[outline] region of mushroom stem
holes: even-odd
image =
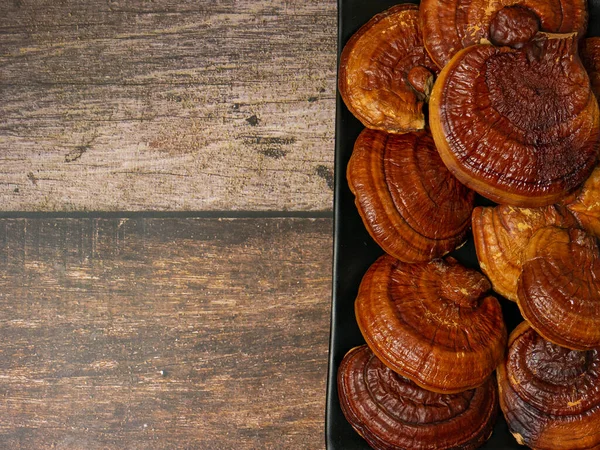
[[[416,66],[411,68],[407,75],[407,80],[412,88],[416,91],[417,95],[424,101],[428,101],[434,82],[434,74],[430,70],[423,66]]]
[[[517,5],[505,7],[499,10],[491,21],[489,30],[490,40],[495,46],[508,46],[516,49],[520,48],[532,39],[535,34],[539,31],[540,26],[538,16],[531,9]]]
[[[474,270],[466,268],[458,264],[453,264],[450,258],[448,261],[453,270],[445,270],[442,274],[440,285],[440,293],[442,298],[451,302],[462,308],[469,308],[473,309],[478,307],[485,294],[491,289],[491,285],[485,276]]]

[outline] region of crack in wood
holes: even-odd
[[[65,155],[65,162],[69,163],[78,160],[85,152],[91,148],[91,146],[89,145],[81,145],[76,147],[71,151]]]

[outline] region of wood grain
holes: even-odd
[[[332,222],[327,219],[52,219],[0,219],[0,449],[252,449],[261,448],[322,449],[330,296]]]
[[[336,0],[290,0],[8,0],[0,2],[0,209],[26,211],[121,210],[331,210],[333,181],[333,138],[336,49]]]

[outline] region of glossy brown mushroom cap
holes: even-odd
[[[578,229],[566,229],[555,227],[545,227],[536,232],[532,237],[523,256],[523,267],[518,283],[518,304],[523,316],[539,334],[556,344],[575,349],[587,349],[600,347],[600,255],[595,238]]]
[[[600,357],[598,350],[582,351],[569,350],[545,340],[530,327],[528,323],[523,322],[511,333],[506,359],[497,369],[500,404],[511,432],[520,444],[541,450],[566,450],[599,448],[600,444]]]
[[[425,118],[422,110],[424,102],[428,96],[433,77],[438,70],[425,51],[418,22],[418,13],[417,6],[412,4],[401,4],[375,16],[355,33],[344,47],[340,60],[338,85],[341,96],[349,110],[368,128],[382,130],[392,133],[401,133],[423,129],[425,125]]]
[[[600,167],[597,166],[575,197],[566,203],[566,207],[577,219],[582,227],[589,233],[600,238]]]
[[[455,394],[438,394],[423,389],[387,368],[365,345],[351,350],[346,354],[338,370],[338,392],[342,411],[355,430],[375,449],[448,449],[452,448],[475,449],[484,443],[491,435],[497,412],[497,395],[494,378],[490,378],[479,388]]]
[[[369,233],[385,252],[405,262],[421,262],[440,257],[454,249],[465,241],[474,202],[474,193],[457,181],[444,165],[429,134],[424,132],[393,135],[378,131],[365,129],[357,139],[347,170],[347,176],[350,188],[355,195],[357,208]]]
[[[591,37],[582,40],[580,47],[580,55],[582,62],[588,73],[590,80],[592,90],[598,99],[600,96],[600,37]]]
[[[576,35],[554,35],[539,33],[535,38],[520,50],[488,45],[476,45],[460,51],[444,69],[435,84],[430,101],[430,124],[435,143],[446,166],[464,184],[497,203],[528,207],[544,206],[556,202],[571,192],[587,179],[597,161],[598,141],[600,120],[597,101],[590,88],[588,76],[576,53]]]
[[[555,225],[561,227],[577,227],[578,223],[572,214],[564,207],[554,205],[537,208],[522,208],[505,205],[500,205],[495,207],[478,207],[474,209],[472,217],[472,227],[475,247],[481,270],[487,275],[495,291],[510,300],[517,302],[517,283],[522,269],[523,255],[530,239],[537,230],[546,226]]]
[[[531,37],[530,30],[538,28],[543,31],[559,33],[575,32],[582,36],[585,32],[587,25],[587,2],[583,0],[502,0],[498,1],[486,0],[422,0],[420,6],[420,15],[425,47],[432,58],[440,68],[444,67],[456,53],[462,49],[479,43],[483,40],[492,41],[499,35],[510,37],[505,41],[496,41],[497,45],[510,45],[516,42],[521,43]]]
[[[491,286],[485,277],[477,271],[465,268],[452,258],[417,264],[405,264],[385,254],[372,265],[363,278],[355,305],[356,320],[365,340],[374,353],[390,368],[428,390],[445,393],[460,392],[481,385],[491,374],[503,356],[506,340],[506,331],[500,306],[495,297],[487,295]]]

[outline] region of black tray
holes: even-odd
[[[362,277],[369,267],[383,252],[371,238],[365,228],[354,204],[354,198],[346,181],[346,168],[356,139],[363,128],[362,124],[348,111],[338,93],[337,100],[336,131],[334,223],[333,292],[326,411],[326,445],[329,450],[339,450],[370,449],[368,445],[351,427],[343,415],[339,406],[336,377],[339,364],[348,350],[364,343],[354,317],[354,302]],[[397,0],[338,0],[338,57],[350,36],[376,14],[396,4],[405,3]],[[509,432],[501,412],[491,438],[481,449],[522,449]],[[600,0],[589,1],[589,16],[588,36],[600,36]],[[516,305],[508,300],[501,299],[505,321],[509,332],[522,320]],[[472,239],[453,255],[466,266],[478,267]],[[487,202],[480,198],[480,204]]]

